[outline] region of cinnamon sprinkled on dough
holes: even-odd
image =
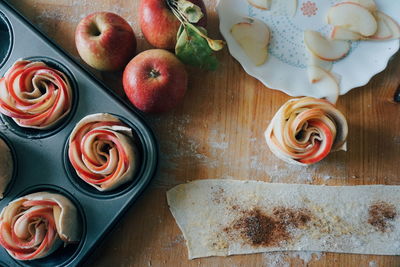
[[[271,216],[257,208],[249,211],[244,211],[242,216],[240,218],[233,222],[232,226],[224,228],[224,230],[232,239],[237,236],[231,232],[238,232],[243,240],[254,246],[278,246],[281,241],[289,241],[291,238],[290,229],[304,227],[311,219],[311,212],[306,209],[294,209],[282,207],[277,207],[273,209]]]
[[[395,206],[389,203],[385,202],[378,202],[370,206],[369,211],[369,216],[368,223],[375,227],[378,230],[382,232],[386,232],[390,230],[390,225],[387,221],[393,221],[397,214],[396,213]]]

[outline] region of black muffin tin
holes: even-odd
[[[0,76],[1,78],[17,59],[40,60],[55,68],[65,72],[73,86],[74,101],[73,107],[69,115],[53,129],[44,131],[20,128],[13,120],[1,114],[0,133],[0,138],[4,139],[11,149],[16,167],[13,179],[6,191],[5,196],[0,202],[0,210],[15,198],[34,192],[41,191],[57,192],[63,194],[75,203],[80,213],[83,232],[81,240],[78,244],[63,247],[45,258],[31,261],[18,261],[9,256],[4,248],[0,248],[0,266],[76,266],[82,264],[107,233],[149,183],[155,172],[157,164],[158,152],[156,141],[152,132],[138,112],[122,101],[111,91],[76,62],[53,42],[41,33],[9,4],[5,0],[0,0]],[[133,129],[135,135],[140,156],[140,166],[133,181],[126,184],[110,192],[101,192],[81,181],[70,164],[67,154],[68,146],[68,138],[73,128],[79,120],[92,113],[110,113],[118,117]]]

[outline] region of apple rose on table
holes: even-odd
[[[47,256],[56,250],[63,244],[75,243],[80,241],[82,231],[77,209],[69,199],[59,194],[44,192],[38,192],[21,197],[9,203],[2,211],[0,215],[0,245],[3,246],[12,257],[18,260],[32,260],[42,258]]]
[[[134,137],[131,128],[126,125],[113,115],[104,113],[99,113],[86,116],[76,126],[72,132],[69,139],[69,159],[78,176],[84,181],[95,188],[100,191],[108,191],[114,189],[127,182],[133,180],[137,165],[137,149],[134,143]]]
[[[70,112],[72,104],[72,97],[73,97],[71,85],[66,75],[60,71],[48,66],[45,62],[38,61],[20,60],[15,63],[6,73],[4,77],[0,79],[0,113],[10,117],[21,127],[28,128],[33,128],[45,130],[54,126]]]
[[[279,158],[289,163],[300,165],[309,165],[320,161],[326,157],[331,151],[346,150],[346,140],[348,132],[348,127],[346,119],[342,113],[332,104],[326,100],[309,97],[292,99],[285,103],[277,112],[270,123],[265,133],[265,137],[268,145],[272,152]]]

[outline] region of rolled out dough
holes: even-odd
[[[224,180],[200,180],[176,186],[167,192],[167,200],[171,211],[186,240],[190,259],[202,257],[291,250],[298,251],[319,251],[362,254],[400,255],[400,186],[373,185],[369,186],[326,186],[291,184],[274,184],[256,181]]]

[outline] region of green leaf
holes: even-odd
[[[175,52],[177,56],[180,60],[186,64],[196,66],[207,69],[212,70],[216,70],[219,64],[217,59],[209,45],[206,39],[203,38],[199,33],[206,35],[206,29],[199,27],[197,28],[189,23],[183,23],[178,31],[178,38],[177,43],[175,48]]]

